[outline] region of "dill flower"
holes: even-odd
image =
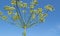
[[[0,12],[0,15],[2,15],[2,12]]]
[[[2,19],[5,20],[7,19],[7,16],[2,16]]]
[[[4,9],[10,11],[16,9],[14,7],[6,6],[5,5]]]
[[[38,13],[42,13],[42,8],[38,8],[37,11]]]
[[[49,11],[53,11],[54,10],[53,6],[49,5],[45,6],[45,9]]]
[[[18,20],[19,18],[20,20],[20,16],[16,15],[14,15],[13,18],[14,21]]]
[[[8,15],[10,15],[14,13],[12,11],[8,11]]]
[[[12,5],[16,5],[16,1],[14,0],[12,0],[11,3]]]

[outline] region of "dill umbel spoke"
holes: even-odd
[[[19,17],[19,21],[22,25],[24,23],[22,21]],[[16,8],[16,11],[18,15],[19,16],[20,16],[17,10]]]
[[[17,27],[22,27],[19,25],[20,23],[17,24],[15,21],[15,23],[11,22],[8,20],[6,20],[6,22],[11,24],[12,25],[13,25]]]
[[[31,18],[33,14],[34,13],[31,13],[29,18],[28,19],[27,24],[30,23]]]
[[[32,26],[38,25],[36,24],[40,22],[37,22],[39,21],[35,22],[29,25],[27,28],[34,27]]]
[[[17,2],[20,0],[16,0],[16,11],[17,10],[20,17],[21,17],[20,21],[21,20],[20,22],[23,24],[25,24],[25,23],[21,14],[18,6],[18,3]]]

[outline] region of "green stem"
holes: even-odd
[[[26,36],[26,28],[24,28],[23,36]]]

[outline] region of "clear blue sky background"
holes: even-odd
[[[38,25],[28,29],[27,32],[27,36],[60,36],[60,0],[38,0],[40,5],[41,8],[42,6],[42,9],[45,5],[50,4],[54,6],[55,10],[53,12],[49,13],[49,15],[44,23],[40,24],[38,24]],[[19,28],[10,24],[5,22],[2,20],[0,20],[0,36],[22,36],[23,29],[21,28]],[[0,0],[0,9],[3,13],[7,12],[3,10],[4,5],[10,5],[10,2],[9,4],[10,0]],[[28,3],[30,0],[27,0]]]

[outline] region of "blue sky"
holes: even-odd
[[[59,5],[60,1],[60,0],[38,0],[39,2],[40,7],[44,8],[45,5],[50,4],[54,6],[55,10],[53,12],[49,12],[49,14],[45,22],[41,24],[38,24],[38,25],[28,29],[27,32],[27,36],[60,36],[60,3]],[[21,28],[19,28],[6,22],[2,20],[0,20],[0,36],[22,36],[23,29]],[[4,5],[10,5],[9,1],[10,3],[10,0],[1,0],[0,3],[0,10],[4,13],[6,13],[5,9],[4,11],[3,9]],[[26,1],[29,2],[31,0]]]

